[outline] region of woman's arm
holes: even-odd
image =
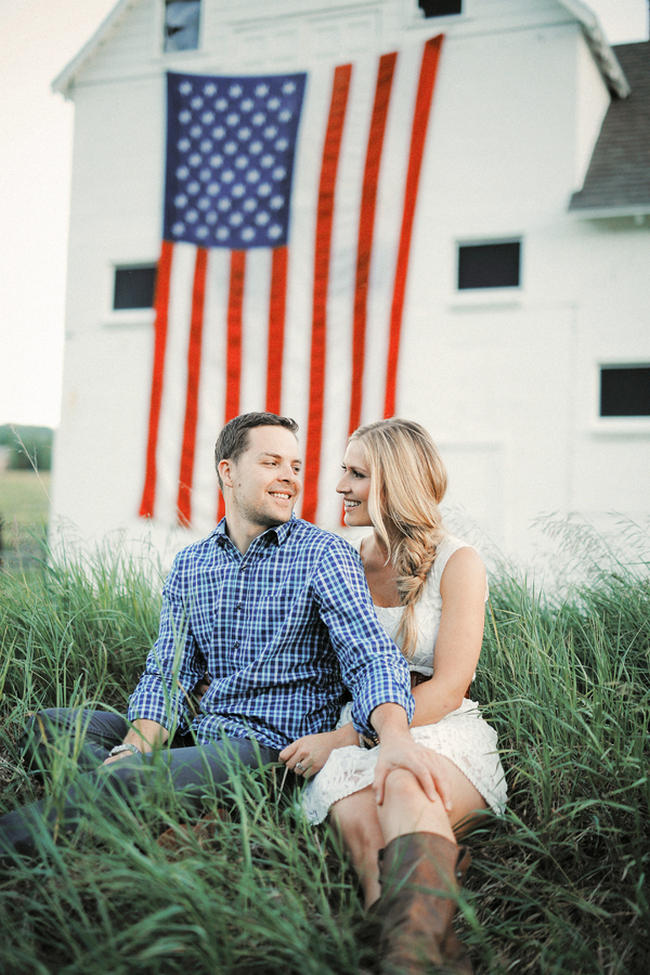
[[[442,603],[441,619],[435,647],[434,676],[412,689],[416,705],[413,726],[435,723],[460,705],[473,676],[480,654],[484,627],[486,580],[485,567],[478,553],[473,548],[465,547],[456,551],[449,559],[443,571],[440,584]]]

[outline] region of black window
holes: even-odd
[[[168,52],[197,49],[199,44],[200,0],[165,0],[164,43],[164,51]]]
[[[418,4],[424,13],[426,18],[431,18],[462,13],[462,0],[418,0]]]
[[[458,245],[458,289],[510,288],[519,287],[520,281],[520,261],[521,241],[509,241],[492,243]]]
[[[145,266],[123,266],[115,268],[113,307],[116,310],[150,308],[153,306],[156,275],[156,265],[147,265]]]
[[[600,415],[604,417],[650,416],[650,365],[640,366],[602,366],[600,372]]]

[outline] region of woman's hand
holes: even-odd
[[[330,754],[334,749],[350,744],[356,744],[358,740],[351,723],[334,731],[304,736],[296,740],[280,752],[279,757],[293,772],[306,778],[316,774],[325,764]]]

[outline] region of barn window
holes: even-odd
[[[650,416],[650,365],[626,365],[624,366],[602,366],[600,370],[600,417],[619,417]]]
[[[517,240],[475,244],[459,244],[458,249],[458,274],[457,285],[459,290],[494,288],[516,288],[520,286],[520,272],[521,242]]]
[[[164,51],[169,52],[198,49],[199,43],[200,0],[165,0],[164,17]]]
[[[462,0],[418,0],[418,5],[424,14],[425,18],[431,18],[459,14],[462,12]]]
[[[115,268],[113,310],[138,309],[149,308],[153,306],[156,275],[156,265],[138,265],[134,266],[119,266]]]

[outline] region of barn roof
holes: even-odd
[[[558,4],[578,21],[597,65],[610,91],[622,99],[629,95],[629,85],[597,18],[591,8],[580,0],[558,0]],[[52,82],[52,89],[67,98],[71,97],[71,93],[77,76],[102,45],[109,41],[118,28],[127,11],[138,4],[141,0],[119,0],[115,5],[83,47]]]
[[[650,42],[619,45],[614,50],[631,87],[631,95],[624,100],[612,99],[595,145],[582,189],[573,194],[568,209],[573,212],[589,211],[589,215],[642,214],[650,212]]]

